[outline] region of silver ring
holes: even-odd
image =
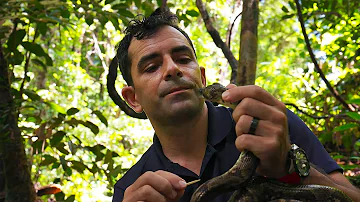
[[[250,127],[249,132],[247,133],[254,135],[255,135],[255,132],[257,128],[259,121],[259,119],[255,117],[253,117]]]

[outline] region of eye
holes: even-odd
[[[148,65],[144,70],[144,72],[149,73],[155,72],[160,66],[161,65],[150,64],[152,65]]]
[[[181,64],[187,64],[191,62],[192,61],[191,58],[187,57],[182,57],[177,60],[177,62]]]

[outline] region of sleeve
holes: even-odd
[[[114,194],[112,200],[112,202],[122,202],[124,196],[124,192],[126,192],[118,186],[119,185],[115,184],[114,189]]]
[[[287,109],[287,113],[289,129],[290,141],[296,144],[300,147],[305,150],[310,162],[322,169],[327,173],[334,172],[332,171],[337,171],[344,172],[341,168],[331,157],[318,139],[314,134],[306,125],[302,120],[291,111]]]

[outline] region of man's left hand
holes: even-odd
[[[236,86],[232,84],[227,86],[228,90],[223,93],[222,97],[224,101],[234,103],[241,101],[234,110],[233,113],[233,117],[236,123],[236,130],[237,138],[235,144],[237,148],[241,151],[246,149],[252,152],[260,159],[260,163],[257,169],[257,172],[262,175],[273,178],[279,178],[287,174],[286,166],[287,154],[290,149],[290,143],[288,133],[288,127],[285,104],[278,100],[265,90],[255,85],[243,86]],[[249,134],[250,126],[254,117],[256,117],[259,121],[256,129],[253,134]]]

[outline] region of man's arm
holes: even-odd
[[[310,173],[310,175],[304,179],[303,184],[315,184],[334,187],[342,191],[356,202],[360,202],[360,190],[350,183],[343,174],[337,171],[332,172],[327,175],[321,173],[317,170],[313,168],[311,168]]]

